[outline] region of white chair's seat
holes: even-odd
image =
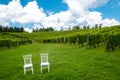
[[[46,66],[50,64],[47,62],[43,63],[41,63],[41,66]]]
[[[24,67],[27,68],[34,66],[31,64],[25,64]]]

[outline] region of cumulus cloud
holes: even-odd
[[[25,23],[35,23],[40,22],[45,16],[46,18],[46,16],[42,8],[39,9],[39,8],[36,1],[32,1],[34,2],[29,2],[23,9],[24,15],[23,13],[21,18],[20,16],[17,20],[18,22]]]
[[[47,12],[51,13],[47,16],[43,9],[38,6],[36,1],[28,2],[28,4],[24,7],[21,5],[20,0],[12,0],[8,5],[4,5],[0,4],[0,24],[5,25],[9,25],[9,23],[17,23],[15,22],[22,24],[27,24],[31,23],[34,24],[33,28],[35,29],[39,28],[38,29],[42,27],[43,28],[52,27],[57,30],[60,30],[62,28],[66,29],[67,28],[78,25],[90,25],[92,26],[96,24],[103,24],[105,26],[118,25],[119,23],[119,21],[117,21],[114,19],[103,19],[102,17],[102,13],[97,11],[91,11],[88,9],[93,8],[99,7],[106,4],[109,0],[64,0],[62,1],[68,5],[68,10],[66,11],[62,11],[58,13],[51,12],[47,11]],[[25,28],[25,30],[31,32],[32,30],[33,29]]]
[[[109,20],[111,19],[104,19],[102,22],[103,26],[109,26],[120,25],[120,23],[114,19]]]
[[[65,3],[68,4],[69,10],[73,16],[72,17],[76,18],[73,20],[77,22],[77,25],[88,25],[92,26],[96,24],[103,24],[103,26],[105,26],[118,25],[119,23],[119,21],[117,21],[114,19],[109,20],[111,19],[103,19],[102,17],[102,13],[97,11],[89,11],[90,8],[94,8],[99,7],[107,3],[109,0],[88,0],[90,1],[86,0],[64,0]]]
[[[67,3],[70,9],[78,9],[79,11],[79,8],[89,9],[90,8],[95,8],[103,5],[107,3],[109,0],[88,0],[90,1],[86,0],[64,0],[65,3]]]
[[[12,23],[17,22],[22,24],[27,23],[35,23],[40,22],[45,16],[46,18],[46,16],[42,8],[39,9],[39,8],[36,1],[30,2],[24,7],[23,8],[20,2],[20,0],[12,0],[8,5],[4,5],[0,4],[0,21],[2,21],[2,20],[6,22],[9,21],[10,22],[14,22]]]
[[[26,28],[24,28],[25,31],[31,33],[32,33],[32,29]]]
[[[1,5],[0,3],[0,24],[3,25],[8,25],[10,23],[6,22],[10,19],[6,18],[7,13],[6,12],[7,8],[6,5]]]
[[[33,28],[34,30],[42,28],[43,26],[39,24],[34,24]]]
[[[89,0],[91,1],[85,0],[64,0],[65,3],[68,4],[68,9],[67,11],[63,11],[55,14],[51,14],[51,15],[46,17],[41,24],[45,27],[47,27],[51,26],[55,28],[56,29],[60,29],[62,26],[65,30],[65,28],[69,28],[69,27],[78,25],[82,26],[83,25],[87,25],[94,26],[96,24],[103,24],[104,26],[108,25],[107,26],[113,25],[117,25],[120,23],[114,19],[110,20],[111,19],[106,20],[102,19],[102,14],[101,12],[93,11],[89,11],[89,8],[95,8],[103,5],[107,3],[109,1],[107,0]],[[109,22],[109,25],[108,24]]]
[[[94,12],[89,12],[89,13],[83,16],[78,18],[77,21],[77,22],[82,24],[85,25],[91,25],[100,24],[102,19],[101,13],[100,12],[92,11]]]
[[[74,17],[73,17],[71,12],[70,11],[67,11],[63,12],[57,13],[53,15],[51,15],[45,18],[41,24],[45,26],[43,27],[53,27],[57,30],[59,30],[61,27],[68,28],[69,25],[73,22],[74,22]]]

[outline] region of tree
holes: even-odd
[[[83,28],[85,31],[87,28],[87,26],[84,25]]]
[[[0,25],[0,32],[2,32],[2,25]]]
[[[51,27],[50,27],[45,30],[47,31],[53,31],[55,30]]]
[[[88,24],[87,29],[90,29],[89,25]]]
[[[80,30],[80,26],[75,26],[74,25],[73,30]]]
[[[19,28],[22,30],[19,31],[24,32],[24,28],[23,27]]]
[[[95,28],[98,28],[98,24],[95,24]]]
[[[99,28],[102,28],[102,24],[101,25],[100,23]]]

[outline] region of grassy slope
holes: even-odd
[[[120,33],[120,26],[116,26],[112,27],[105,27],[100,29],[100,28],[91,29],[83,30],[77,30],[63,31],[59,31],[45,32],[38,32],[28,33],[24,32],[22,33],[12,32],[8,32],[4,33],[4,36],[3,33],[0,32],[0,39],[7,39],[18,40],[25,39],[38,40],[49,39],[65,37],[70,36],[75,36],[79,34],[79,35],[83,34],[87,34],[89,32],[92,34],[100,33],[101,35],[101,33],[104,34],[113,33],[111,34],[116,33]]]
[[[94,31],[98,29],[93,29],[95,30],[79,30],[65,31],[59,31],[45,32],[38,32],[28,33],[24,32],[22,33],[12,32],[8,32],[3,35],[2,34],[1,32],[0,35],[0,39],[15,39],[13,40],[18,39],[18,40],[21,39],[29,39],[36,40],[49,39],[57,38],[67,36],[75,35],[88,32],[89,31]]]
[[[81,48],[75,48],[77,47],[73,45],[55,44],[31,44],[33,45],[28,45],[20,46],[16,48],[5,50],[0,51],[0,80],[120,80],[120,66],[120,50],[115,52],[106,53],[104,46],[98,47],[100,48],[87,49],[83,47]],[[22,55],[27,54],[28,54],[31,53],[32,55],[33,62],[34,68],[34,72],[36,73],[32,74],[29,70],[25,76],[23,73],[23,59]],[[45,72],[47,71],[45,69],[43,74],[40,73],[40,53],[44,53],[42,52],[48,52],[49,54],[49,60],[51,69],[49,73]]]

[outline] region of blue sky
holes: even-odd
[[[49,11],[51,11],[57,13],[62,11],[66,11],[68,8],[67,4],[63,3],[62,0],[36,0],[39,7],[40,9],[42,7],[47,15],[48,10]],[[30,2],[35,1],[33,0],[20,0],[21,5],[24,7]],[[13,0],[0,0],[0,4],[5,4],[6,5],[11,1]]]
[[[53,27],[54,29],[58,29],[62,28],[66,29],[72,26],[76,26],[77,25],[81,26],[86,25],[90,25],[92,26],[96,24],[101,24],[102,22],[103,26],[119,25],[120,21],[120,15],[119,17],[120,11],[120,0],[0,0],[0,25],[5,25],[22,27],[31,29],[33,28],[40,27],[38,28],[45,27]]]
[[[100,12],[102,12],[102,14],[103,18],[107,18],[111,19],[114,18],[119,21],[120,21],[120,15],[119,17],[120,11],[120,0],[108,0],[110,1],[106,4],[100,7],[93,9]]]

